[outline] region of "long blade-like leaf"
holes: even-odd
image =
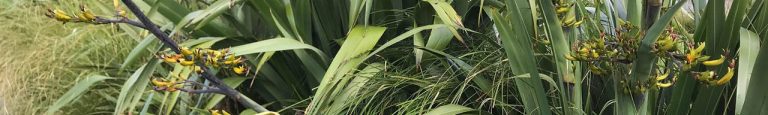
[[[510,65],[512,72],[516,75],[530,74],[532,78],[525,78],[515,79],[516,85],[527,114],[550,114],[547,96],[545,94],[545,90],[541,83],[537,68],[538,68],[537,62],[534,56],[533,47],[531,41],[534,37],[533,31],[533,20],[532,22],[530,11],[523,11],[531,9],[522,6],[528,6],[528,3],[520,3],[520,1],[506,1],[509,2],[515,2],[513,3],[508,3],[508,9],[510,13],[500,14],[499,9],[491,7],[484,8],[485,11],[494,22],[494,25],[498,28],[498,32],[502,41],[502,45],[505,50],[505,54],[510,61]],[[520,24],[513,24],[509,22],[520,22]]]
[[[61,108],[73,102],[78,97],[84,93],[89,89],[89,87],[97,83],[97,82],[109,79],[115,79],[101,75],[91,75],[85,79],[81,81],[80,81],[55,102],[48,109],[45,114],[47,115],[51,115],[53,114]]]

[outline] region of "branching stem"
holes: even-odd
[[[128,19],[129,18],[122,17],[114,19],[110,19],[101,17],[97,17],[94,22],[96,23],[94,24],[104,24],[119,23],[123,23],[131,25],[137,27],[145,29],[147,29],[143,23],[132,20]]]
[[[217,77],[212,73],[208,67],[201,63],[197,63],[197,66],[200,66],[201,70],[203,71],[202,76],[204,79],[211,81],[212,84],[221,91],[220,93],[228,96],[233,98],[245,106],[250,108],[258,112],[266,112],[270,110],[268,110],[254,101],[249,99],[244,95],[238,91],[230,87],[225,85],[222,80]],[[149,31],[173,51],[179,54],[181,54],[178,44],[169,38],[167,34],[163,32],[152,22],[149,19],[136,5],[132,0],[122,0],[126,6],[139,20],[143,24],[144,28]]]

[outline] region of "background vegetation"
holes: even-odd
[[[110,26],[101,26],[81,24],[69,24],[65,25],[52,21],[48,18],[40,15],[47,7],[43,3],[23,0],[14,1],[4,0],[0,2],[0,12],[2,27],[0,42],[2,47],[0,62],[1,73],[0,88],[0,114],[42,114],[46,109],[66,92],[78,81],[83,79],[91,73],[97,73],[106,75],[104,65],[114,64],[122,60],[136,43],[136,39],[128,37],[123,33]],[[103,82],[91,89],[89,95],[83,95],[84,99],[73,104],[80,106],[69,106],[68,110],[90,113],[109,110],[110,103],[106,102],[99,94],[114,94],[120,86],[117,81]],[[73,1],[56,4],[57,7],[76,9],[81,2]]]
[[[213,70],[224,82],[270,110],[284,114],[306,113],[313,114],[570,114],[765,114],[768,93],[752,87],[764,87],[766,79],[760,68],[767,63],[768,51],[764,45],[768,25],[767,2],[760,0],[744,0],[725,5],[725,0],[692,0],[690,10],[681,10],[683,0],[424,0],[183,0],[134,0],[139,7],[175,41],[184,47],[219,49],[228,48],[247,59],[249,74],[239,75],[226,70]],[[0,31],[2,51],[0,77],[0,114],[209,114],[208,110],[224,110],[237,114],[257,113],[224,95],[153,91],[149,81],[153,78],[177,79],[180,75],[204,84],[209,84],[188,68],[176,64],[160,63],[154,53],[167,51],[155,37],[143,29],[124,24],[91,25],[80,23],[62,23],[43,15],[47,8],[60,9],[69,13],[77,13],[79,5],[87,6],[100,16],[112,17],[117,9],[112,6],[113,1],[34,1],[0,0]],[[632,48],[624,49],[630,62],[569,60],[566,55],[572,55],[587,42],[600,39],[634,41]],[[701,42],[707,43],[703,54],[715,57],[722,54],[736,60],[709,67],[698,65],[686,70],[681,66],[687,62],[671,54],[686,55]],[[736,68],[735,78],[724,84],[713,85],[696,76],[712,71],[716,80],[728,73],[729,63],[733,62]],[[678,39],[669,55],[657,53],[656,41],[672,34]],[[675,83],[664,89],[647,80],[666,72],[673,75],[662,80]],[[598,57],[614,58],[602,52]]]

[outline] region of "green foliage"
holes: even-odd
[[[89,87],[96,83],[104,80],[111,79],[111,78],[105,76],[97,75],[93,75],[93,76],[86,78],[86,79],[79,82],[68,91],[60,98],[50,107],[48,109],[45,114],[52,114],[59,109],[65,105],[70,104],[78,97],[82,95],[83,93],[89,89]]]
[[[768,93],[759,90],[767,80],[759,69],[768,55],[763,39],[768,35],[764,0],[736,1],[728,9],[722,5],[726,0],[711,0],[703,6],[696,4],[696,11],[681,11],[684,0],[619,0],[627,3],[626,9],[618,9],[604,0],[395,0],[388,1],[364,0],[217,0],[180,1],[166,0],[141,0],[136,2],[143,11],[177,42],[186,47],[228,50],[245,59],[247,74],[238,74],[225,67],[213,71],[225,84],[238,90],[244,98],[228,97],[219,94],[155,91],[149,82],[155,78],[189,81],[182,88],[205,89],[212,85],[191,69],[174,63],[163,63],[153,54],[169,50],[158,43],[155,37],[136,27],[125,24],[117,24],[117,32],[135,39],[122,50],[127,55],[110,55],[122,59],[116,64],[92,70],[106,71],[72,85],[68,92],[60,91],[56,101],[45,102],[48,114],[89,108],[67,107],[79,102],[90,102],[76,97],[93,95],[87,89],[112,91],[98,94],[109,101],[92,102],[115,114],[208,114],[207,110],[224,110],[235,114],[239,112],[253,114],[260,110],[242,109],[242,104],[232,100],[245,100],[250,103],[261,103],[267,110],[288,114],[300,113],[313,114],[552,114],[746,114],[765,114]],[[114,16],[110,3],[93,2],[85,5],[100,9],[98,15]],[[725,63],[705,66],[699,62],[716,59],[722,54],[727,56]],[[690,56],[700,41],[707,44],[700,54]],[[723,79],[734,66],[737,72],[733,79]],[[671,40],[669,49],[661,50],[662,40]],[[89,87],[105,84],[115,87],[99,88]],[[621,56],[611,55],[610,51],[621,52]],[[659,77],[663,73],[671,73],[670,77]],[[693,0],[693,3],[706,3],[701,0]],[[72,12],[76,8],[61,8]],[[720,83],[713,82],[720,79],[727,80]],[[673,84],[665,87],[661,82]],[[618,14],[626,14],[626,20]]]

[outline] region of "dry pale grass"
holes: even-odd
[[[125,37],[113,36],[116,32],[108,25],[61,24],[42,15],[49,4],[71,5],[60,3],[47,3],[37,4],[30,1],[22,1],[0,1],[0,69],[0,107],[0,114],[14,115],[19,114],[40,114],[46,110],[49,105],[55,101],[75,83],[90,73],[97,73],[104,70],[98,68],[84,69],[78,69],[72,67],[84,65],[103,65],[121,63],[120,59],[126,55],[136,41]],[[94,107],[104,106],[108,104],[106,100],[97,100],[104,97],[97,96],[93,91],[80,98],[92,98],[97,99],[79,103],[77,107],[71,107],[63,113],[69,113],[73,111],[94,112]],[[70,8],[77,7],[72,4]]]

